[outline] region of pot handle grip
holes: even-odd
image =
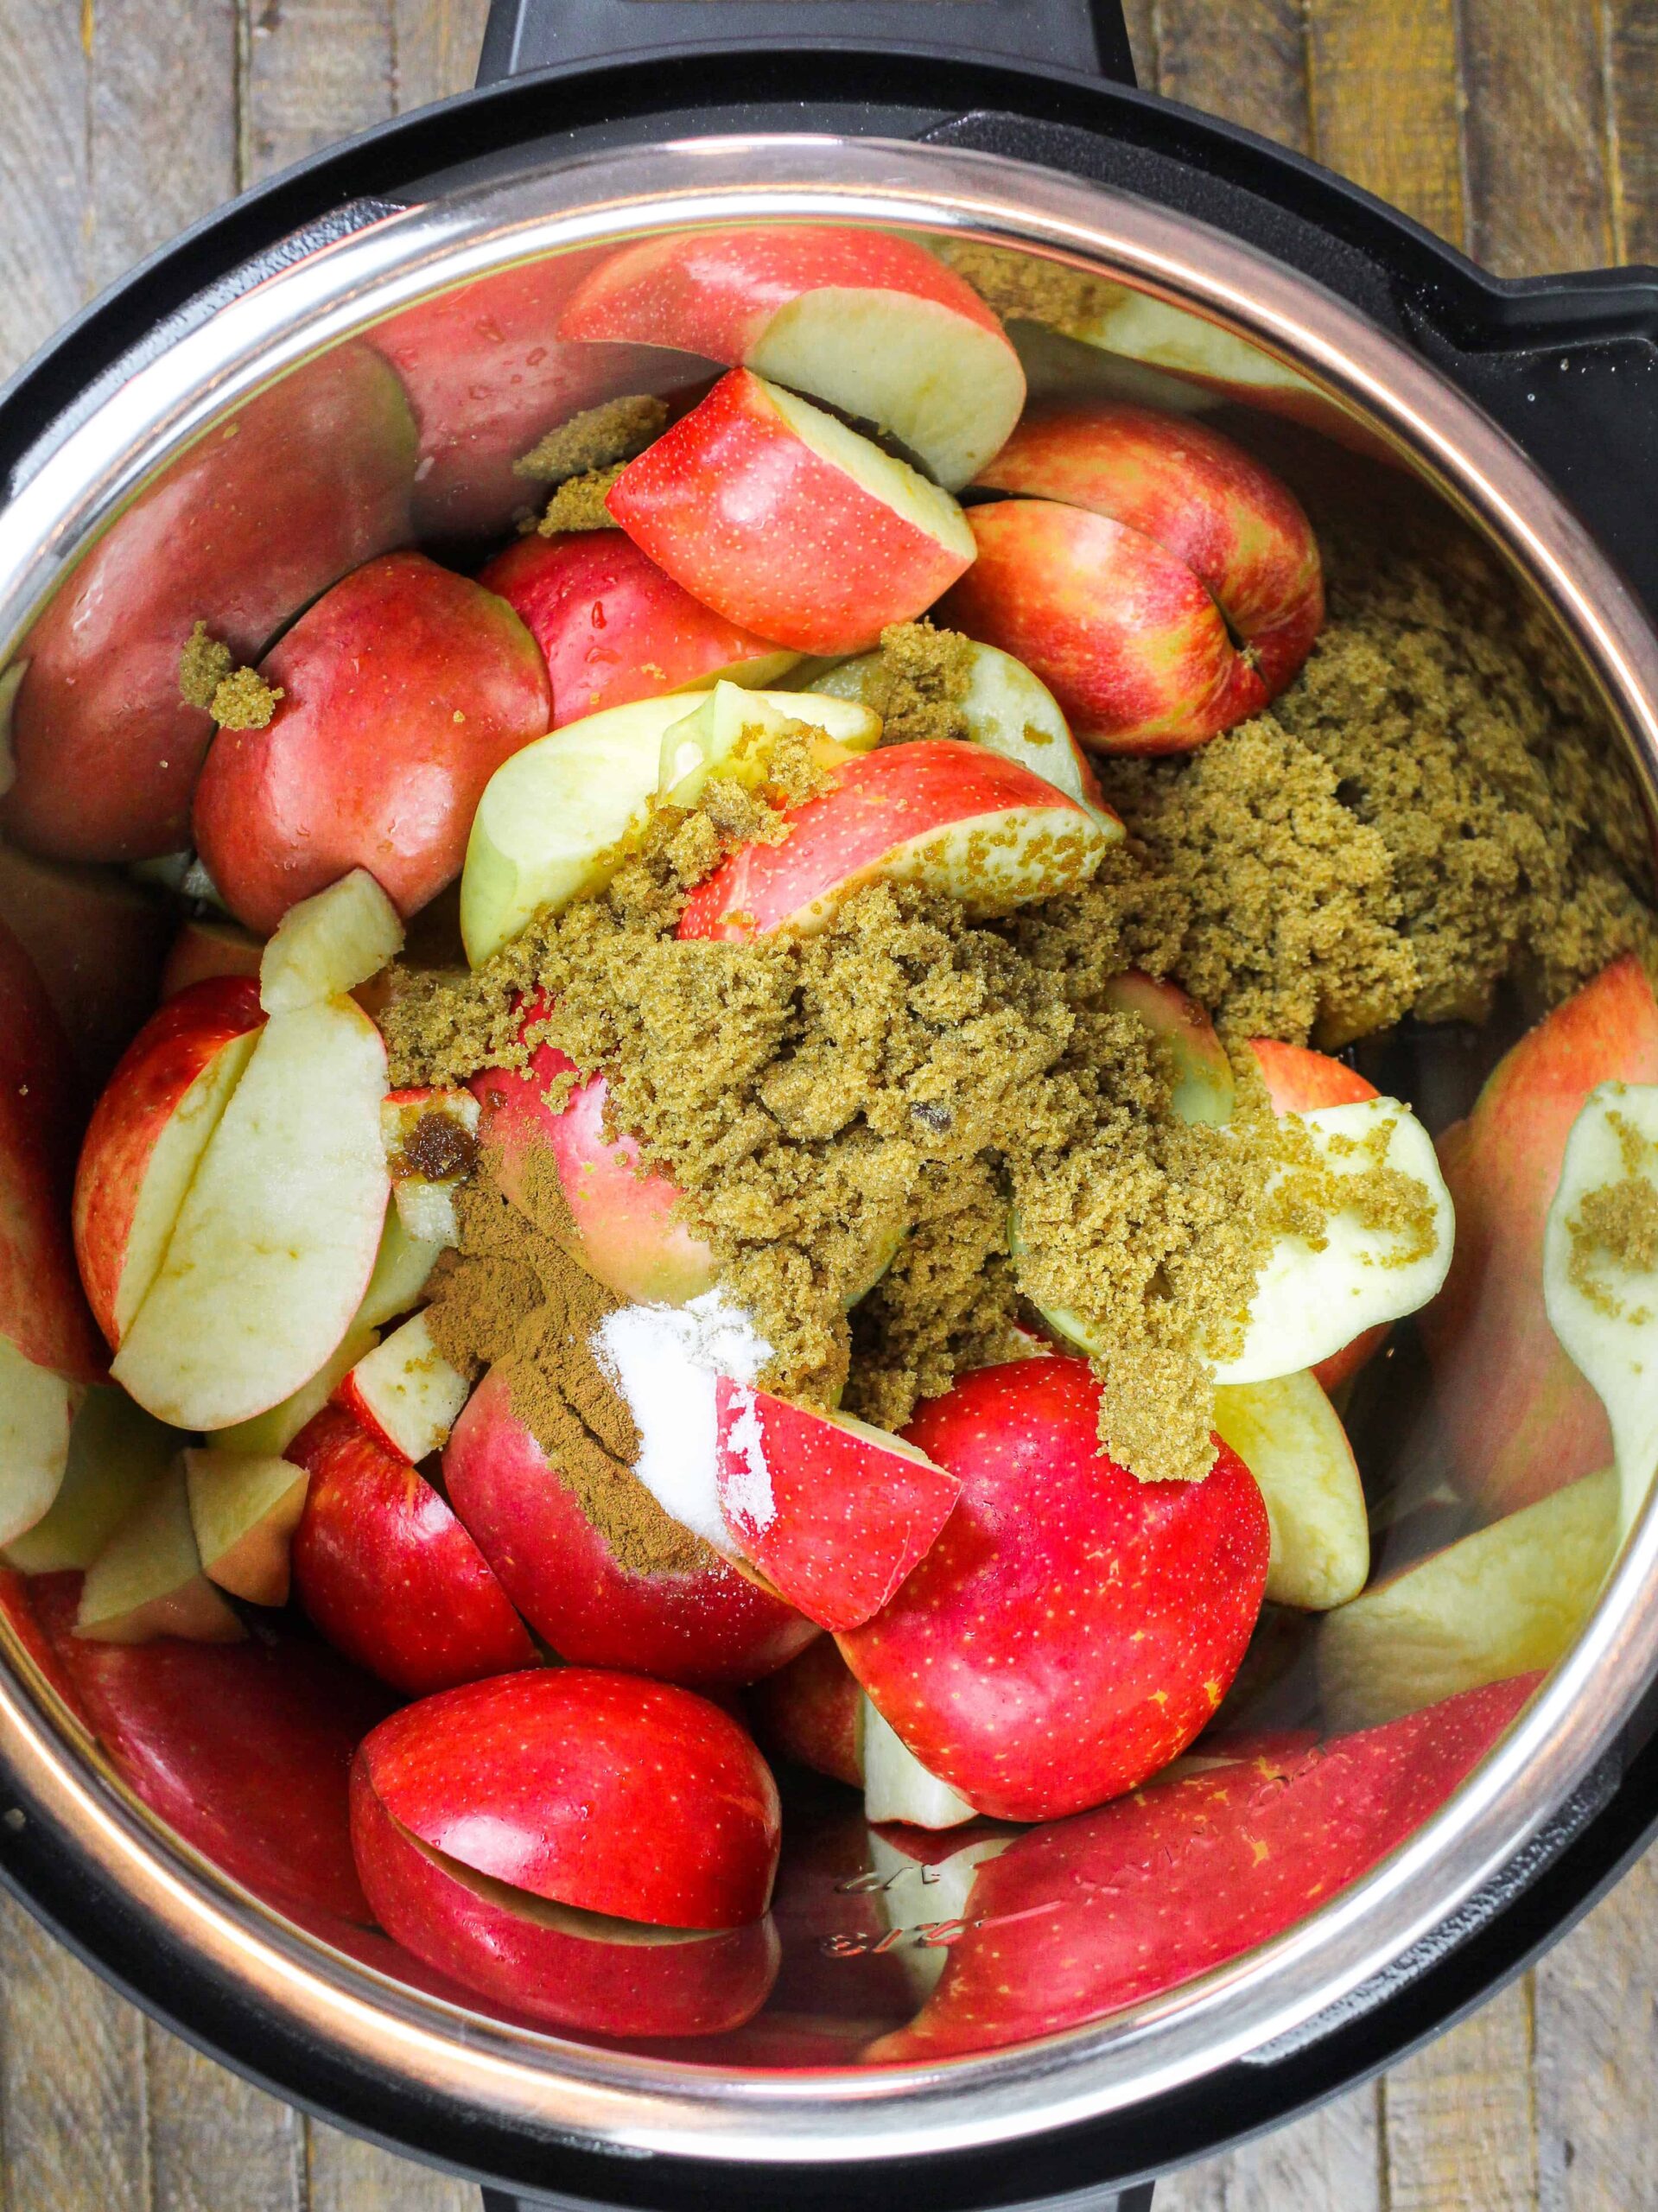
[[[480,86],[544,68],[650,57],[665,48],[698,46],[806,48],[835,42],[924,49],[950,59],[1022,62],[1083,72],[1131,86],[1136,82],[1121,0],[492,0],[478,70]]]

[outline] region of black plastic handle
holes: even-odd
[[[1131,86],[1136,79],[1120,0],[492,0],[478,68],[480,86],[542,69],[611,60],[638,60],[670,49],[713,46],[799,49],[841,42],[930,52],[956,60],[1015,60],[1083,72]]]

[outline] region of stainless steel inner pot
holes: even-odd
[[[358,1964],[283,1920],[171,1836],[135,1799],[60,1706],[9,1628],[0,1692],[0,1751],[21,1821],[42,1826],[148,1929],[184,1948],[240,1999],[352,2066],[403,2085],[438,2111],[497,2114],[552,2140],[748,2164],[880,2160],[1002,2143],[1135,2106],[1276,2046],[1341,2005],[1443,1926],[1535,1838],[1613,1742],[1658,1665],[1658,1515],[1648,1506],[1628,1540],[1591,1621],[1519,1722],[1439,1814],[1374,1872],[1270,1943],[1154,2000],[1037,2043],[922,2068],[773,2071],[586,2045],[467,2013]],[[680,227],[817,219],[976,238],[1109,276],[1289,367],[1472,526],[1544,607],[1609,711],[1650,802],[1658,770],[1658,639],[1628,589],[1521,450],[1430,366],[1331,294],[1221,235],[1134,198],[1001,158],[918,144],[798,136],[689,140],[534,168],[391,213],[371,210],[180,315],[26,456],[0,527],[0,667],[101,531],[183,448],[323,350],[421,301],[530,259]]]

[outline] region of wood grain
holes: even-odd
[[[1322,162],[1351,177],[1454,244],[1464,241],[1466,217],[1455,0],[1307,0],[1312,149]]]
[[[1606,265],[1614,256],[1609,176],[1603,27],[1595,7],[1556,5],[1555,0],[1463,0],[1462,47],[1468,190],[1468,249],[1482,262],[1504,275]]]
[[[1179,2172],[1157,2185],[1154,2212],[1382,2212],[1377,2092],[1375,2084],[1366,2084],[1296,2123],[1225,2156]]]
[[[1216,114],[1303,151],[1310,143],[1306,23],[1301,0],[1235,0],[1223,10],[1208,0],[1157,0],[1155,13],[1159,90],[1170,98]]]
[[[393,111],[395,53],[391,0],[243,0],[242,166],[245,182],[255,182],[328,145],[388,117]]]
[[[478,2212],[480,2194],[474,2187],[391,2154],[358,2139],[314,2121],[309,2126],[309,2212]]]
[[[100,289],[231,195],[238,187],[235,83],[238,33],[234,0],[85,0],[90,63],[88,223],[85,283],[89,291]]]
[[[145,2037],[153,2202],[168,2212],[304,2212],[303,2122],[295,2111],[227,2072],[151,2023]]]
[[[473,83],[489,0],[392,0],[393,102],[399,114],[465,90]]]
[[[1658,0],[1601,0],[1612,148],[1613,191],[1612,226],[1617,260],[1658,265]]]
[[[0,67],[0,377],[19,364],[79,308],[83,296],[88,195],[87,127],[88,67],[79,16],[63,0],[5,0],[3,67]]]
[[[1529,1986],[1525,1981],[1509,1986],[1465,2022],[1388,2074],[1384,2084],[1382,2152],[1388,2212],[1450,2212],[1452,2207],[1478,2208],[1478,2212],[1534,2212],[1537,2203],[1538,2158],[1531,2073],[1533,2035]]]

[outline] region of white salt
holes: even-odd
[[[773,1354],[745,1312],[715,1288],[678,1307],[642,1303],[619,1307],[603,1319],[593,1338],[594,1350],[628,1404],[642,1442],[633,1471],[670,1516],[721,1552],[731,1552],[734,1541],[719,1506],[715,1378],[752,1385]]]
[[[775,1518],[776,1508],[757,1397],[753,1390],[745,1387],[734,1398],[734,1416],[727,1430],[726,1447],[737,1463],[737,1471],[727,1477],[726,1500],[733,1515],[740,1517],[745,1526],[763,1532]]]

